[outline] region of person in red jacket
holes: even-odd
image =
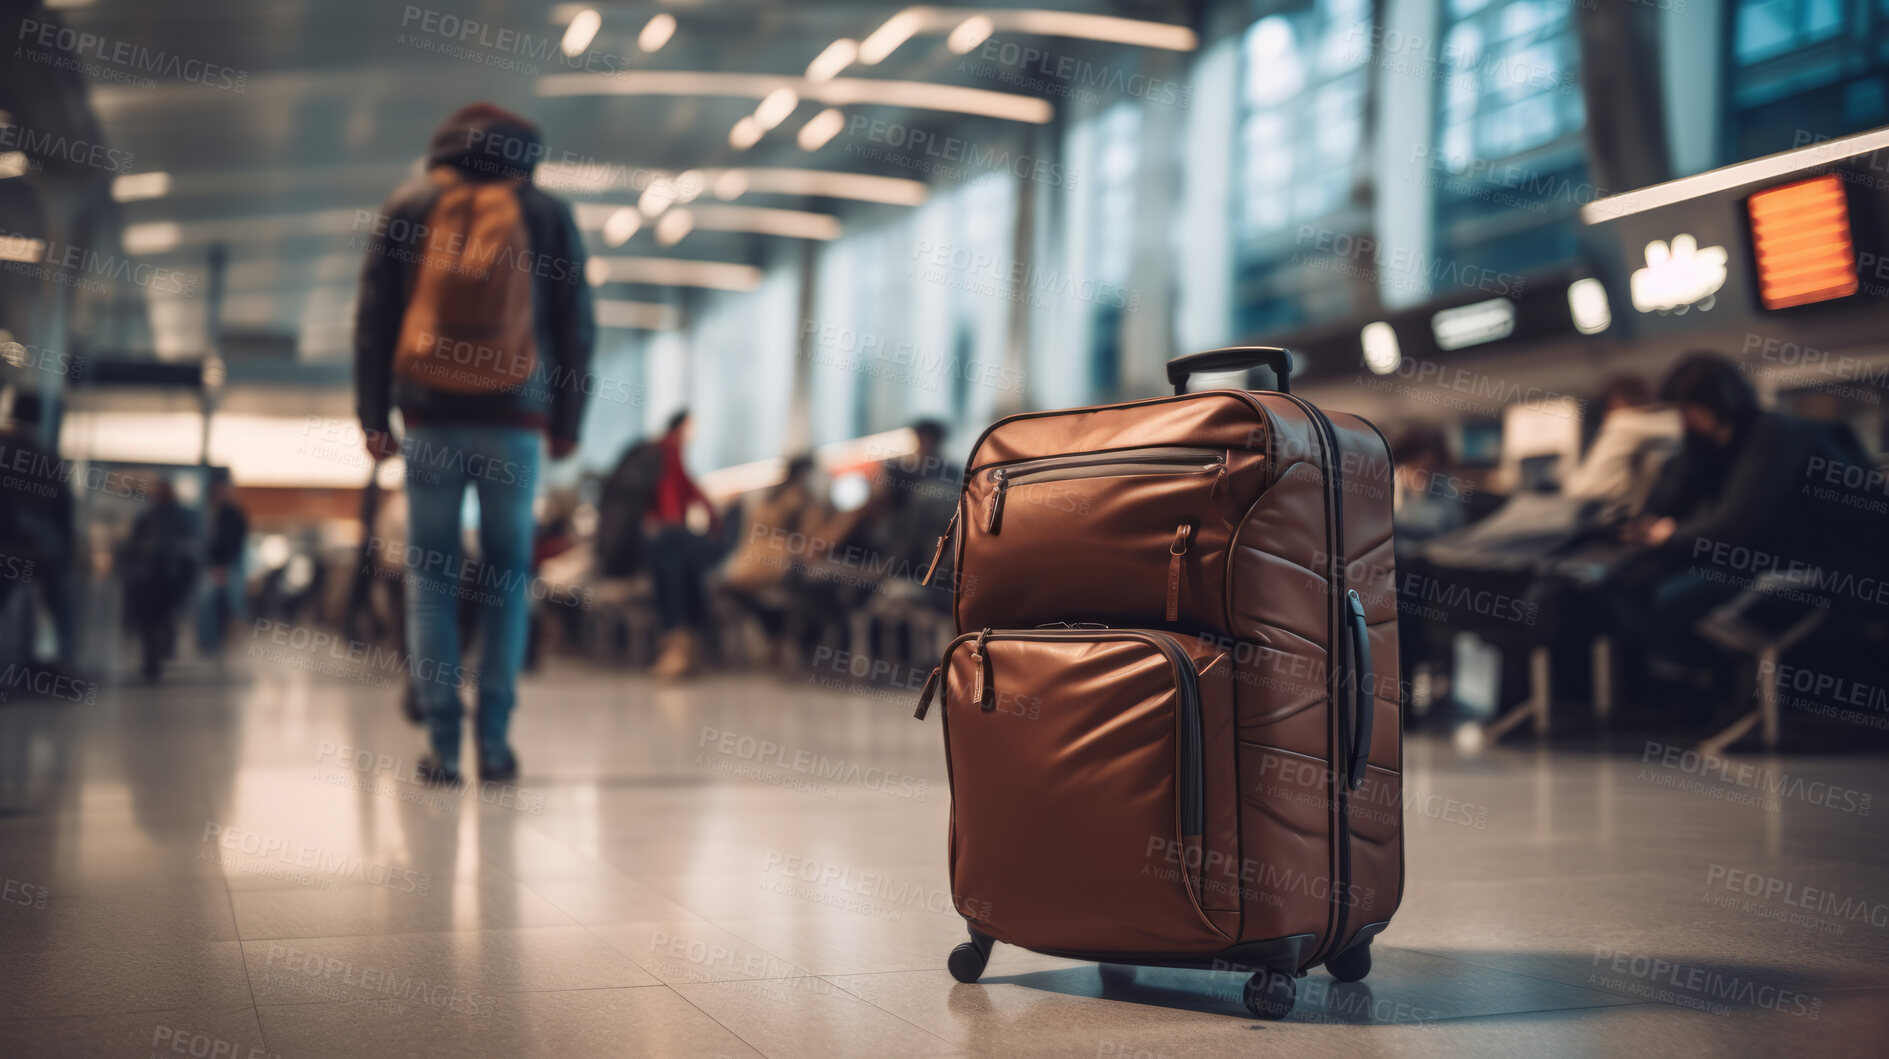
[[[658,443],[661,459],[661,468],[645,514],[648,560],[664,637],[654,672],[661,679],[678,679],[699,672],[706,619],[705,576],[715,557],[714,541],[720,520],[714,508],[689,475],[682,455],[692,427],[688,411],[676,412]]]

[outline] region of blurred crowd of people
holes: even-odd
[[[1645,379],[1627,376],[1608,381],[1598,403],[1598,423],[1580,459],[1561,476],[1529,476],[1488,511],[1434,486],[1454,472],[1445,438],[1434,427],[1411,427],[1392,448],[1399,468],[1396,522],[1405,671],[1420,677],[1452,668],[1451,641],[1465,631],[1507,647],[1584,646],[1603,636],[1619,647],[1626,703],[1661,723],[1720,723],[1747,707],[1736,687],[1754,657],[1782,644],[1785,630],[1822,624],[1844,671],[1880,670],[1879,651],[1858,653],[1857,638],[1881,637],[1889,556],[1884,550],[1883,471],[1847,423],[1764,410],[1746,373],[1724,355],[1702,350],[1681,358],[1655,391]]]
[[[361,539],[337,622],[349,636],[390,643],[411,660],[404,709],[429,735],[422,776],[456,783],[469,711],[479,777],[506,780],[519,771],[508,733],[520,675],[555,632],[582,643],[608,621],[652,629],[654,675],[669,681],[752,661],[796,672],[821,648],[926,668],[951,629],[952,558],[942,540],[958,499],[961,472],[945,457],[946,427],[928,419],[910,427],[911,445],[851,467],[822,467],[807,453],[784,459],[778,481],[726,503],[705,493],[687,467],[692,418],[676,411],[659,435],[630,446],[588,497],[541,498],[541,453],[560,461],[576,450],[595,328],[581,242],[570,207],[530,182],[542,138],[532,122],[486,103],[452,113],[431,136],[425,173],[395,189],[364,258],[354,337],[357,411],[374,468],[363,496]],[[1858,586],[1883,584],[1883,476],[1848,426],[1768,411],[1735,361],[1706,351],[1683,358],[1659,385],[1628,376],[1607,383],[1583,453],[1563,468],[1524,468],[1507,490],[1468,489],[1444,425],[1409,424],[1393,446],[1402,655],[1413,688],[1450,680],[1461,635],[1525,651],[1607,637],[1631,648],[1625,686],[1662,710],[1673,698],[1658,680],[1710,674],[1820,615],[1838,636],[1878,635],[1881,607]],[[210,476],[201,513],[180,501],[169,478],[153,476],[112,569],[146,679],[157,679],[193,606],[205,655],[213,656],[246,609],[289,613],[323,583],[318,562],[297,598],[280,563],[252,578],[247,566],[249,522],[226,477]],[[72,585],[80,540],[67,481],[55,472],[47,489],[13,490],[0,514],[0,556],[38,571],[0,581],[0,604],[34,591],[52,620],[54,668],[72,665],[77,625]],[[63,466],[43,444],[30,394],[12,409],[6,466]],[[405,462],[405,488],[383,496],[378,464],[397,455]],[[557,273],[501,264],[517,254],[566,263]],[[857,476],[868,488],[841,503],[831,477]],[[493,156],[491,144],[526,144],[534,150]],[[567,605],[598,592],[609,606]]]

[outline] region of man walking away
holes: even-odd
[[[221,474],[212,482],[208,515],[209,533],[205,556],[208,580],[199,618],[199,649],[204,656],[221,661],[227,628],[241,617],[245,600],[244,552],[248,530],[246,514],[234,498],[233,484],[227,474]]]
[[[528,629],[528,592],[539,432],[547,435],[553,460],[576,449],[594,329],[582,244],[569,207],[533,187],[531,172],[544,150],[540,131],[529,120],[484,102],[455,111],[433,133],[425,176],[397,189],[374,222],[362,276],[355,330],[357,407],[370,452],[378,461],[400,452],[406,460],[408,517],[406,605],[409,677],[429,729],[431,751],[417,770],[430,782],[456,783],[460,776],[463,707],[456,686],[465,678],[477,684],[476,750],[481,781],[514,778],[518,765],[507,736]],[[475,678],[462,666],[455,613],[463,570],[461,506],[469,484],[478,497],[480,561],[470,580],[478,602],[481,655]],[[405,437],[397,447],[388,434],[391,407],[401,410]]]
[[[148,507],[137,516],[119,558],[123,573],[127,617],[137,633],[141,647],[141,671],[147,682],[156,682],[175,649],[177,619],[196,579],[200,529],[195,515],[178,501],[173,484],[163,477],[153,482]]]

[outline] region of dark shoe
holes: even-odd
[[[429,752],[421,757],[414,768],[417,781],[430,786],[456,786],[462,783],[463,779],[457,768],[443,765],[437,755]]]
[[[516,756],[509,748],[501,748],[495,753],[490,754],[481,746],[479,775],[482,782],[509,782],[518,776],[518,768]]]
[[[417,694],[409,683],[402,694],[401,706],[403,714],[409,722],[417,726],[423,726],[425,722],[425,717]]]

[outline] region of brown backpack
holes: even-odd
[[[449,166],[440,166],[428,178],[442,189],[426,218],[420,259],[397,345],[394,369],[398,376],[437,390],[463,394],[485,394],[515,391],[532,376],[538,358],[533,328],[531,252],[519,198],[522,181],[469,182]]]

